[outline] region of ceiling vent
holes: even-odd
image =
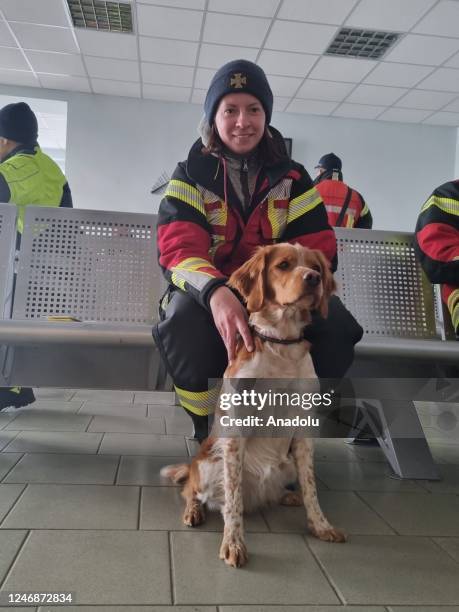
[[[352,57],[372,59],[380,59],[393,45],[398,40],[401,35],[400,33],[392,32],[365,30],[352,28],[341,28],[325,52],[328,55],[336,55],[346,57]]]
[[[102,0],[67,0],[74,26],[81,28],[119,32],[133,33],[132,7],[130,3],[121,3]]]

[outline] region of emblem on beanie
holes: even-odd
[[[247,84],[247,77],[242,75],[242,73],[234,73],[230,80],[230,86],[236,88],[243,88],[243,86]]]

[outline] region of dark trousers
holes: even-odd
[[[207,415],[212,413],[215,398],[209,388],[209,379],[221,379],[227,366],[227,353],[223,342],[214,324],[212,315],[185,292],[178,289],[171,289],[167,306],[160,313],[160,321],[153,329],[153,335],[169,373],[173,380],[181,404],[192,416],[197,434],[197,429],[207,431]],[[362,338],[363,330],[338,297],[332,296],[329,305],[329,315],[327,319],[314,318],[313,323],[305,328],[305,336],[312,344],[311,354],[318,378],[341,379],[352,363],[354,356],[354,345]]]

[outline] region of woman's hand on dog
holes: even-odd
[[[250,330],[248,326],[248,320],[247,311],[230,289],[222,286],[215,290],[210,299],[210,306],[216,327],[220,334],[227,350],[229,365],[236,356],[236,346],[237,334],[239,333],[249,353],[253,350],[253,342]]]

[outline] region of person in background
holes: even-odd
[[[169,286],[160,306],[160,321],[153,329],[154,338],[174,383],[180,403],[193,420],[195,438],[201,442],[208,434],[208,415],[213,412],[216,399],[216,387],[209,384],[209,379],[221,379],[228,363],[235,355],[238,334],[250,352],[253,348],[253,339],[247,323],[247,311],[238,297],[226,284],[229,275],[250,258],[258,246],[286,242],[322,250],[334,271],[337,264],[335,235],[327,220],[326,210],[303,165],[289,159],[281,134],[270,125],[273,105],[273,95],[265,74],[260,67],[249,61],[235,60],[221,67],[213,77],[204,102],[204,116],[200,126],[201,137],[193,144],[186,161],[178,163],[160,206],[157,228],[159,262]],[[354,344],[361,339],[362,329],[335,295],[330,301],[328,318],[311,325],[308,337],[313,343],[312,355],[317,374],[323,377],[341,377],[353,361]]]
[[[372,229],[372,216],[361,194],[346,184],[343,180],[341,159],[332,152],[321,157],[315,169],[316,173],[314,184],[321,196],[326,208],[330,225],[336,227]]]
[[[415,250],[425,272],[431,282],[437,284],[442,284],[442,298],[448,309],[456,336],[459,340],[459,179],[443,184],[434,190],[422,207],[415,229]]]
[[[5,105],[0,111],[0,202],[14,204],[18,207],[17,226],[17,246],[19,247],[24,225],[25,208],[31,205],[72,207],[72,196],[67,180],[57,164],[41,150],[38,144],[38,124],[36,116],[25,102]],[[12,387],[14,388],[0,388],[0,410],[11,406],[22,407],[35,401],[34,392],[29,388]]]

